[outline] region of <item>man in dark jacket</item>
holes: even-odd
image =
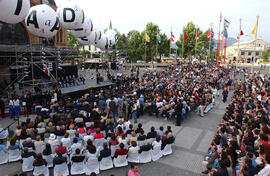
[[[1,114],[2,118],[5,118],[5,104],[3,99],[1,95],[0,97],[0,104]]]
[[[167,144],[171,144],[174,143],[175,139],[172,134],[173,133],[169,132],[166,137],[162,140],[161,149],[162,151],[164,149]]]
[[[57,156],[53,159],[53,166],[62,164],[63,163],[67,163],[67,157],[61,156],[63,155],[62,151],[59,151],[57,154],[59,155]]]
[[[124,148],[124,144],[122,143],[119,144],[120,149],[117,149],[115,153],[114,158],[116,158],[120,155],[127,155],[128,151],[128,150]]]
[[[148,151],[152,149],[152,146],[148,141],[147,144],[140,147],[139,153],[142,153],[144,151]]]
[[[109,149],[107,144],[106,141],[103,145],[104,149],[100,151],[100,156],[98,157],[98,161],[101,161],[103,157],[104,158],[111,156],[111,151],[110,147]]]

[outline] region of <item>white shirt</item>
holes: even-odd
[[[161,141],[157,142],[158,141],[153,141],[152,146],[154,147],[161,146]]]
[[[85,135],[83,138],[83,140],[86,144],[89,139],[92,141],[94,140],[94,136],[92,135]]]
[[[20,100],[18,99],[17,98],[14,102],[14,106],[20,106]]]
[[[79,148],[81,151],[82,147],[82,144],[80,143],[75,143],[71,145],[71,153],[74,154],[75,154],[76,149]]]
[[[258,173],[258,176],[269,176],[270,172],[270,164],[266,164],[264,168]]]
[[[61,141],[63,144],[64,147],[65,145],[67,149],[70,149],[71,145],[71,141],[70,138],[62,138]]]

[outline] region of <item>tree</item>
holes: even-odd
[[[262,51],[261,56],[260,57],[266,61],[268,61],[269,57],[270,57],[270,53],[267,51]]]
[[[168,55],[169,57],[170,44],[170,40],[166,35],[165,33],[164,33],[160,35],[161,39],[161,41],[158,45],[158,53],[161,60],[161,56],[163,55],[167,57]]]
[[[130,60],[134,62],[134,61],[142,59],[142,56],[144,52],[144,46],[143,42],[144,38],[143,39],[139,31],[133,31],[130,38],[127,49],[128,56]]]
[[[192,56],[195,56],[195,51],[196,39],[195,41],[196,33],[196,29],[195,25],[191,22],[189,22],[184,29],[184,31],[188,37],[186,41],[185,42],[183,41],[184,37],[184,35],[183,33],[181,34],[179,39],[176,43],[176,44],[178,47],[178,51],[177,51],[180,56],[182,56],[182,52],[184,58],[192,58]],[[199,33],[199,37],[197,41],[196,53],[196,57],[199,58],[203,57],[208,56],[209,46],[209,40],[206,35],[209,31],[209,28],[206,32],[202,32],[198,27]],[[211,50],[213,50],[214,41],[212,40],[210,47],[211,47]],[[182,47],[184,43],[184,52],[183,54]]]
[[[68,41],[68,47],[77,49],[78,54],[79,52],[79,50],[84,46],[82,44],[78,42],[76,38],[69,32],[68,33],[67,39]]]

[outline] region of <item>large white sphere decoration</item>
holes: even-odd
[[[97,45],[97,42],[101,39],[102,35],[102,33],[100,29],[99,28],[95,28],[96,38],[95,37],[96,40],[95,41]]]
[[[85,37],[77,38],[77,41],[82,44],[85,45],[95,44],[95,38],[96,34],[94,31],[90,33],[91,34]]]
[[[0,0],[0,21],[7,23],[14,24],[18,23],[24,20],[26,16],[29,11],[30,7],[30,0]]]
[[[98,48],[101,48],[99,49],[104,50],[108,48],[108,39],[109,38],[105,37],[105,35],[102,35],[100,40],[98,40],[95,46]]]
[[[72,30],[80,28],[84,22],[85,18],[83,9],[82,9],[77,5],[69,2],[69,3],[63,5],[57,9],[57,14],[59,18],[61,26],[65,28],[66,29]]]
[[[108,39],[109,45],[110,46],[117,44],[116,43],[116,35],[117,33],[113,30],[108,30],[108,32],[107,30],[105,34]]]
[[[58,30],[59,32],[60,25],[59,20],[55,11],[50,7],[48,5],[42,4],[43,5],[32,6],[28,14],[25,19],[25,23],[28,30],[33,34],[40,37],[50,38],[57,34]]]
[[[79,38],[88,36],[93,30],[93,25],[90,19],[86,17],[84,21],[84,22],[80,28],[74,30],[70,30],[71,33],[74,37]]]

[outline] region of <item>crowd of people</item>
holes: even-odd
[[[238,82],[238,85],[235,91],[218,127],[218,130],[214,137],[208,152],[205,156],[202,163],[203,173],[212,176],[252,176],[256,175],[261,176],[270,176],[270,121],[269,117],[270,109],[270,90],[269,88],[270,84],[269,75],[267,75],[258,73],[254,75],[249,74],[245,75],[243,79]]]
[[[44,156],[49,155],[52,153],[58,158],[53,160],[54,164],[66,162],[64,154],[71,154],[70,162],[80,162],[93,155],[100,160],[104,157],[109,156],[109,150],[113,144],[119,146],[119,150],[111,157],[116,157],[127,153],[133,151],[141,152],[150,150],[157,145],[163,150],[167,144],[171,144],[175,141],[170,127],[166,130],[162,127],[157,131],[153,126],[147,135],[140,124],[137,125],[137,129],[131,124],[131,118],[137,124],[137,119],[142,117],[145,113],[166,119],[174,119],[177,125],[181,125],[181,122],[189,113],[193,108],[202,117],[212,108],[219,90],[227,86],[231,85],[234,75],[234,68],[229,68],[217,67],[211,64],[206,65],[186,63],[182,63],[177,65],[171,66],[161,71],[152,71],[144,72],[140,78],[138,74],[133,73],[129,76],[123,75],[119,84],[98,90],[92,91],[79,98],[63,96],[58,88],[55,92],[48,91],[44,92],[40,91],[34,95],[29,91],[25,92],[19,100],[19,104],[25,108],[25,116],[35,111],[38,115],[33,122],[29,117],[26,122],[22,122],[17,128],[14,133],[10,132],[7,137],[8,145],[8,150],[16,149],[22,147],[23,154],[23,158],[31,156],[37,160],[38,165],[45,165]],[[95,140],[100,138],[109,139],[108,141],[99,145],[102,149],[98,150],[95,144]],[[33,153],[40,145],[45,146],[45,150],[39,150],[39,152]],[[141,143],[139,139],[147,141],[151,140],[146,143]],[[4,146],[1,150],[5,150]]]

